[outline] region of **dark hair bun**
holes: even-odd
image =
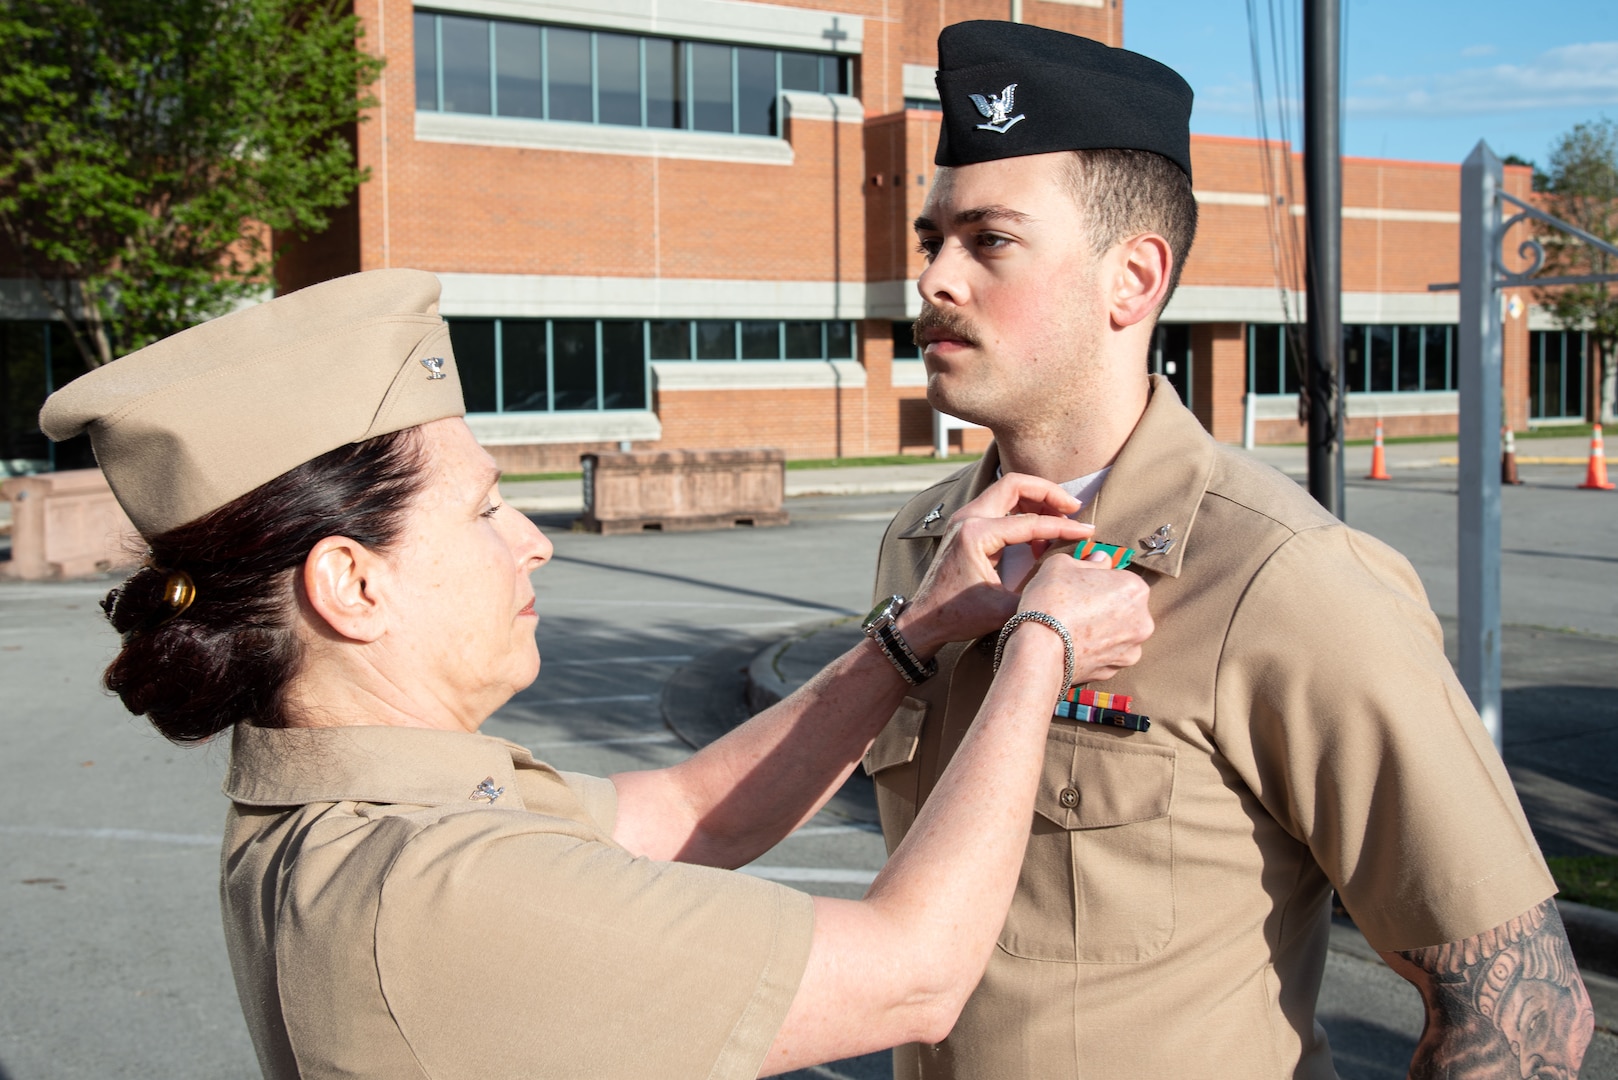
[[[293,627],[295,574],[316,542],[326,536],[342,535],[379,550],[388,549],[402,531],[408,508],[424,482],[419,440],[412,428],[337,449],[300,466],[198,520],[151,538],[150,562],[108,595],[101,605],[124,645],[105,673],[103,682],[134,714],[147,716],[163,736],[180,743],[200,742],[243,721],[273,727],[287,724],[286,692],[302,653]]]

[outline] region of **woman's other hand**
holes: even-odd
[[[1140,660],[1142,645],[1155,628],[1148,609],[1149,588],[1136,573],[1111,569],[1104,555],[1093,556],[1091,561],[1082,561],[1065,552],[1054,553],[1042,561],[1022,591],[1019,610],[1043,611],[1063,622],[1073,639],[1075,654],[1074,683],[1107,679]],[[1015,634],[1047,632],[1037,627],[1020,629]]]
[[[1054,483],[1027,474],[1006,474],[950,518],[939,554],[899,621],[901,631],[916,653],[931,658],[946,642],[970,640],[996,630],[1018,610],[1018,591],[1002,583],[998,570],[1001,554],[1007,547],[1028,542],[1038,558],[1050,544],[1082,540],[1092,534],[1094,528],[1068,518],[1080,508],[1078,500]]]

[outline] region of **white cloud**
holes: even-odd
[[[1494,55],[1499,50],[1496,46],[1488,44],[1479,44],[1466,47],[1462,49],[1460,55],[1468,58]]]
[[[1355,80],[1345,103],[1351,116],[1469,115],[1549,108],[1618,106],[1618,41],[1566,45],[1551,49],[1523,64],[1503,64],[1412,76],[1377,75]]]

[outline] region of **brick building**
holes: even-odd
[[[1007,0],[796,0],[792,3],[682,0],[355,0],[368,47],[388,57],[373,109],[354,137],[370,179],[325,235],[294,248],[277,270],[281,290],[359,270],[406,265],[439,273],[475,432],[512,472],[575,468],[581,450],[779,446],[791,459],[927,451],[934,442],[921,359],[908,338],[922,263],[909,228],[931,181],[939,115],[932,70],[939,21],[1006,17]],[[1164,314],[1149,364],[1167,375],[1217,439],[1238,441],[1251,406],[1259,441],[1300,441],[1296,397],[1302,249],[1302,159],[1252,140],[1195,136],[1192,151],[1202,225],[1178,293]],[[1458,165],[1345,158],[1343,309],[1350,437],[1364,436],[1378,414],[1391,434],[1454,431],[1456,294],[1427,292],[1427,284],[1458,277]],[[37,469],[51,459],[30,420],[41,396],[75,369],[23,281],[0,281],[0,466]],[[1559,331],[1523,295],[1507,305],[1506,400],[1514,427],[1583,417],[1591,397],[1583,335]],[[1122,0],[1028,0],[1016,5],[1028,21],[1122,45]],[[1530,170],[1511,167],[1506,189],[1526,196]],[[987,439],[973,429],[951,436],[970,451]]]

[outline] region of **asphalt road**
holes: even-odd
[[[100,691],[96,681],[115,644],[95,605],[110,582],[0,586],[0,967],[0,1080],[88,1077],[247,1078],[257,1074],[224,955],[215,894],[224,747],[172,748]],[[602,773],[672,763],[689,752],[663,723],[658,701],[671,676],[725,646],[786,636],[794,627],[868,607],[877,538],[902,494],[792,499],[793,525],[769,530],[604,538],[566,532],[564,518],[546,519],[558,556],[536,577],[543,669],[537,683],[491,719],[485,730],[521,742],[558,767]],[[1506,491],[1505,616],[1525,629],[1508,632],[1508,761],[1514,758],[1511,695],[1554,690],[1583,724],[1553,734],[1588,750],[1514,762],[1514,775],[1536,774],[1536,796],[1578,818],[1556,842],[1572,850],[1618,850],[1618,796],[1611,773],[1618,737],[1614,673],[1618,671],[1618,497],[1574,491],[1575,469],[1524,469],[1530,486]],[[1371,957],[1334,949],[1321,1008],[1344,1078],[1400,1077],[1421,1025],[1415,992]],[[1352,484],[1348,501],[1352,522],[1393,543],[1416,563],[1441,614],[1454,612],[1454,471],[1431,469],[1384,485]],[[749,870],[821,894],[857,897],[883,861],[881,838],[858,822],[824,814]],[[887,1075],[884,1054],[797,1074],[861,1080]],[[1618,1038],[1601,1035],[1584,1076],[1618,1080]],[[1534,651],[1513,675],[1513,640]],[[1525,731],[1524,748],[1550,745]]]

